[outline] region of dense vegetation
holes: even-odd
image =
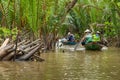
[[[0,36],[5,37],[10,35],[13,34],[11,30],[16,29],[18,29],[14,31],[21,31],[28,30],[32,32],[34,38],[39,38],[43,39],[48,49],[54,48],[54,46],[56,39],[62,37],[60,36],[64,36],[68,31],[70,31],[74,33],[76,38],[81,38],[81,36],[84,30],[88,28],[92,29],[93,31],[98,30],[100,30],[109,41],[111,43],[115,41],[115,45],[118,46],[120,46],[120,22],[119,24],[120,18],[120,4],[119,0],[0,0]],[[6,29],[7,31],[4,30]],[[3,33],[4,31],[4,35]]]

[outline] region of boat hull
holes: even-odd
[[[65,45],[75,45],[77,43],[75,42],[61,42]]]
[[[85,49],[88,50],[101,50],[103,46],[97,43],[93,42],[91,43],[89,43],[85,45]]]

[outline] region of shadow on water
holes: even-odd
[[[42,54],[41,57],[46,60],[43,62],[0,62],[0,80],[120,80],[119,73],[120,75],[120,63],[119,65],[120,59],[120,55],[119,53],[120,49],[109,48],[111,49],[104,51],[85,51],[75,52],[67,51],[63,53],[62,52],[56,53],[50,53]]]

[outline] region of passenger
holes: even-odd
[[[73,34],[69,32],[68,33],[66,37],[66,38],[61,39],[61,42],[65,43],[70,42],[75,42],[75,39]]]
[[[88,29],[86,29],[84,33],[86,34],[84,36],[81,40],[81,44],[84,45],[89,43],[92,42],[92,35],[90,30]]]
[[[67,39],[67,41],[72,42],[76,41],[75,40],[74,35],[70,32],[68,32]]]
[[[100,32],[98,30],[96,33],[92,35],[92,41],[94,42],[98,42],[99,44],[101,40],[100,36]]]
[[[92,41],[95,42],[104,47],[104,46],[108,46],[102,42],[106,42],[102,40],[104,39],[101,39],[101,34],[98,30],[95,35],[94,33],[92,37],[93,38]]]

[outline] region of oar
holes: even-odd
[[[75,45],[74,50],[75,52],[77,48],[81,43],[84,39],[84,37],[78,42],[79,43]]]
[[[81,40],[79,43],[75,45],[74,50],[75,52],[77,48],[81,43]]]

